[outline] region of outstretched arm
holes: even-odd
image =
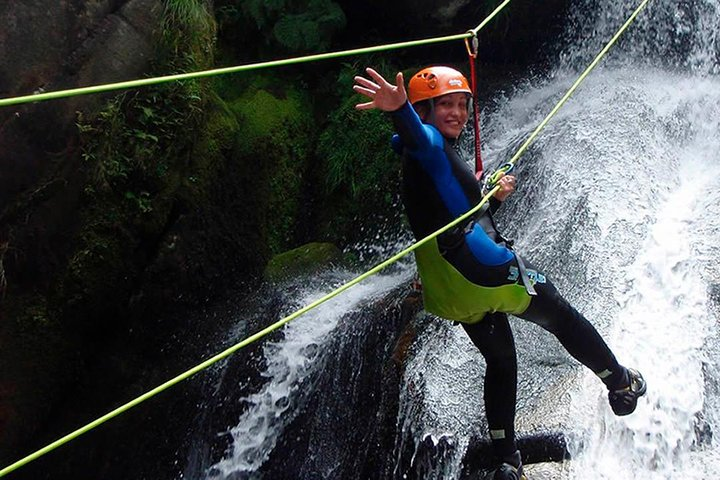
[[[428,163],[427,167],[431,171],[434,165],[431,153],[433,146],[442,146],[443,138],[439,132],[423,124],[419,116],[409,103],[402,73],[397,73],[396,78],[397,85],[393,85],[383,78],[378,72],[371,68],[365,68],[370,79],[360,76],[354,78],[356,83],[353,87],[354,91],[369,98],[369,102],[357,104],[356,109],[363,110],[379,109],[390,114],[403,146],[414,153],[414,158]]]
[[[354,91],[368,97],[371,101],[365,103],[357,104],[356,108],[360,110],[368,110],[377,108],[383,111],[389,112],[397,110],[403,106],[407,100],[407,94],[405,89],[403,76],[401,72],[397,73],[396,78],[396,85],[391,84],[381,76],[378,72],[371,68],[366,68],[366,71],[371,80],[360,76],[353,77],[356,83],[353,87]]]

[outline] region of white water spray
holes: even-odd
[[[564,372],[539,365],[563,347],[548,335],[519,321],[514,321],[521,364],[519,401],[545,396],[555,410],[549,418],[535,410],[519,410],[518,423],[558,426],[575,439],[572,460],[560,467],[528,466],[530,478],[651,479],[711,479],[717,472],[720,447],[706,433],[718,430],[718,376],[716,314],[708,293],[718,285],[720,229],[720,89],[718,73],[720,14],[717,1],[673,2],[654,1],[633,32],[587,80],[543,132],[519,165],[519,198],[508,204],[511,234],[529,259],[545,268],[565,296],[594,323],[623,364],[641,369],[650,387],[634,415],[620,419],[612,415],[602,383],[575,363],[581,382],[556,384]],[[564,63],[548,80],[522,87],[498,100],[485,122],[485,157],[499,162],[508,157],[507,150],[528,134],[577,76],[577,66],[584,66],[623,21],[629,7],[623,2],[603,2],[601,6],[587,0],[577,12],[585,16],[592,5],[598,17],[587,28],[587,48],[573,46]],[[453,372],[449,377],[423,375],[426,399],[436,392],[451,391],[469,415],[453,433],[462,439],[482,411],[481,398],[455,385],[469,383],[482,388],[475,367]],[[417,414],[426,432],[445,433],[456,421],[458,410],[425,403],[423,412],[406,405],[406,413]],[[480,363],[482,358],[465,339],[444,336],[445,341],[458,342],[445,350],[463,349]],[[427,363],[425,348],[438,348],[439,341],[431,341],[421,348],[417,358]],[[542,379],[543,388],[523,384],[523,375]],[[664,56],[662,69],[648,65],[659,53]],[[460,478],[458,468],[437,478]]]
[[[373,277],[372,281],[367,281],[354,286],[342,295],[330,300],[285,326],[282,339],[266,344],[263,348],[263,355],[268,367],[260,374],[267,380],[260,390],[243,399],[249,405],[236,424],[226,434],[232,437],[231,446],[225,457],[209,469],[208,479],[216,480],[234,478],[255,478],[257,471],[268,458],[287,427],[296,417],[312,387],[308,383],[323,365],[323,348],[330,341],[341,318],[369,301],[382,295],[402,281],[409,281],[407,269],[402,268],[397,273]],[[323,283],[317,285],[320,291],[312,290],[296,299],[298,305],[287,306],[291,311],[316,300],[327,293],[328,286]],[[351,278],[346,274],[336,281],[343,283]]]

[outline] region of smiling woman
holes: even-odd
[[[512,242],[505,239],[498,230],[493,217],[500,205],[515,188],[515,178],[509,175],[502,175],[492,192],[493,200],[468,221],[435,236],[437,231],[481,204],[485,196],[474,173],[452,147],[468,120],[468,82],[460,72],[448,67],[429,67],[413,75],[406,93],[402,73],[396,75],[396,85],[392,85],[373,69],[365,69],[370,78],[356,77],[355,91],[368,97],[372,101],[356,105],[359,110],[379,109],[390,113],[397,134],[393,138],[393,149],[403,157],[403,201],[411,228],[417,240],[430,238],[414,251],[422,286],[424,307],[429,312],[462,325],[469,338],[485,359],[486,369],[483,393],[487,420],[497,466],[492,478],[496,480],[525,480],[521,456],[515,437],[515,405],[517,397],[517,362],[513,335],[507,315],[511,314],[537,324],[554,335],[572,356],[596,374],[607,387],[610,406],[616,415],[628,415],[635,410],[638,398],[646,393],[646,384],[639,372],[622,366],[594,327],[560,295],[545,273],[526,263],[512,248]]]
[[[434,124],[444,137],[454,139],[458,138],[468,119],[468,105],[472,93],[467,80],[461,73],[451,68],[435,66],[423,69],[411,78],[409,85],[409,100],[425,124]]]

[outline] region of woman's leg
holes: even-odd
[[[543,275],[539,273],[538,278],[543,279],[544,283],[536,282],[534,286],[537,293],[532,299],[529,307],[519,317],[535,323],[555,335],[563,346],[573,357],[592,370],[611,390],[626,385],[628,381],[626,377],[625,368],[621,366],[608,346],[592,324],[563,298],[552,283]],[[537,272],[533,267],[529,266],[530,270]]]
[[[466,332],[473,343],[480,351],[486,362],[486,370],[484,384],[484,397],[487,419],[494,450],[498,457],[502,458],[513,454],[517,450],[514,427],[517,383],[517,362],[513,335],[506,315],[502,313],[487,314],[480,322],[472,324],[462,324]]]

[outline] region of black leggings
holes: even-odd
[[[517,364],[514,340],[506,313],[497,312],[486,315],[484,319],[474,324],[462,324],[474,345],[480,350],[486,361],[486,371],[484,383],[484,397],[487,419],[496,454],[501,457],[511,454],[517,449],[515,440],[514,427],[517,380]],[[576,359],[602,377],[604,382],[609,385],[625,372],[609,348],[594,327],[560,295],[550,281],[545,278],[545,283],[534,284],[537,294],[526,311],[518,316],[536,324],[555,335],[566,350]]]

